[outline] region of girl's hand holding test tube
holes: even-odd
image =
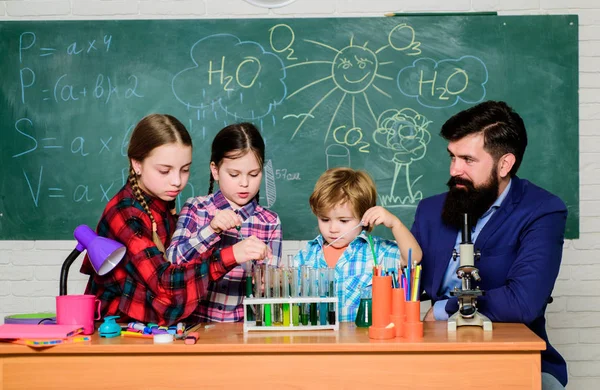
[[[261,240],[254,236],[250,236],[234,245],[233,246],[233,250],[235,258],[237,263],[240,264],[253,260],[258,260],[271,259],[273,255],[271,249]]]
[[[210,226],[216,234],[220,234],[221,232],[241,226],[242,222],[243,222],[240,216],[232,210],[228,209],[226,210],[220,210],[216,211],[215,215],[211,221]]]

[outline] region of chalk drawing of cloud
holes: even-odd
[[[470,104],[481,102],[486,96],[485,84],[488,80],[488,71],[484,62],[476,57],[467,55],[456,59],[448,59],[437,61],[430,58],[421,58],[414,61],[412,65],[401,69],[397,76],[397,85],[400,92],[406,96],[415,98],[422,106],[435,109],[454,106],[460,101]]]
[[[286,86],[284,82],[286,75],[284,64],[276,54],[266,51],[258,42],[242,41],[232,34],[215,34],[199,40],[191,47],[190,54],[193,65],[178,72],[172,79],[172,91],[177,100],[190,109],[207,110],[221,110],[235,118],[251,120],[264,117],[272,111],[274,107],[282,102],[286,95]]]

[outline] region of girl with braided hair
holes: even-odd
[[[131,136],[128,149],[130,166],[128,181],[108,203],[97,226],[98,234],[118,241],[125,245],[127,250],[125,257],[110,273],[103,276],[95,274],[88,259],[84,259],[81,272],[90,275],[85,294],[94,294],[101,302],[101,315],[120,315],[122,321],[133,320],[169,325],[187,317],[195,311],[201,300],[207,293],[209,283],[220,278],[239,264],[269,254],[266,245],[250,241],[225,248],[218,253],[207,251],[186,264],[174,265],[165,259],[165,250],[175,229],[176,217],[174,207],[176,197],[187,184],[192,158],[192,141],[183,124],[171,115],[152,114],[143,118],[136,126]]]
[[[211,154],[209,191],[207,196],[188,199],[182,209],[173,238],[167,252],[168,259],[175,264],[188,264],[216,248],[220,250],[236,243],[254,240],[267,245],[272,256],[268,264],[278,264],[281,257],[281,246],[282,236],[280,219],[277,214],[259,205],[259,192],[265,155],[265,145],[259,130],[252,123],[238,123],[223,128],[215,137],[212,143]],[[209,284],[207,297],[202,301],[194,315],[195,319],[200,322],[231,322],[242,321],[244,317],[243,300],[245,293],[245,270],[239,265],[227,273],[222,279],[214,281]],[[219,189],[213,193],[214,182],[218,183]],[[261,261],[266,258],[258,256],[256,260]]]

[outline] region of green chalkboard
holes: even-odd
[[[317,235],[316,221],[306,203],[317,178],[326,168],[344,165],[368,170],[378,184],[379,203],[391,209],[410,227],[418,200],[443,191],[450,172],[445,142],[438,135],[441,124],[455,113],[486,99],[505,100],[524,117],[531,141],[519,174],[560,196],[569,207],[567,238],[579,236],[578,121],[578,16],[429,16],[382,18],[266,19],[232,20],[71,21],[0,22],[0,150],[0,239],[70,239],[77,224],[95,225],[107,200],[123,185],[127,166],[126,151],[129,134],[139,119],[151,112],[169,113],[179,118],[188,128],[194,140],[194,163],[191,179],[178,202],[180,206],[188,196],[204,195],[207,191],[209,146],[213,137],[225,124],[250,120],[260,127],[268,148],[260,203],[280,213],[285,239],[309,239]],[[399,129],[397,138],[387,137]]]

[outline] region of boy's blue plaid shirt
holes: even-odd
[[[336,286],[338,300],[339,320],[343,322],[354,321],[359,306],[361,289],[372,284],[372,278],[374,263],[366,232],[362,231],[348,246],[339,259],[335,267]],[[308,242],[306,248],[300,251],[294,258],[294,265],[299,267],[304,265],[316,268],[327,268],[323,252],[323,237],[320,235]],[[384,265],[384,269],[395,268],[400,258],[400,252],[396,243],[376,236],[372,236],[378,263]]]

